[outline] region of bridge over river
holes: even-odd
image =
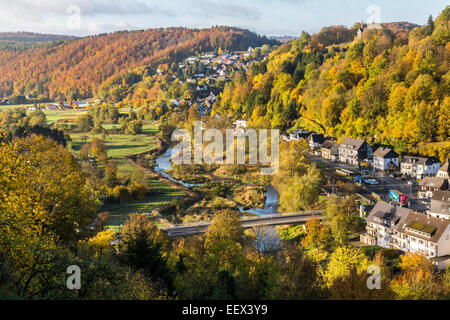
[[[265,226],[288,225],[304,224],[307,221],[313,217],[320,219],[324,217],[324,210],[313,211],[292,213],[287,213],[268,215],[253,217],[248,217],[241,219],[243,228],[247,229],[256,227]],[[163,229],[170,237],[186,236],[205,233],[212,222],[212,221],[195,224],[177,225],[172,227]]]

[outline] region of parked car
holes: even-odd
[[[377,185],[380,183],[375,179],[367,179],[366,178],[365,183],[372,185]]]

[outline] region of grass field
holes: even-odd
[[[132,164],[124,157],[148,151],[157,147],[157,140],[154,136],[140,135],[128,135],[112,134],[105,137],[105,143],[109,157],[116,161],[120,170],[130,172],[132,169]],[[86,143],[90,143],[94,138],[103,139],[102,135],[86,134],[84,133],[70,134],[72,140],[70,144],[72,151],[78,153],[83,145]],[[82,138],[86,136],[86,141]]]
[[[156,123],[144,123],[142,130],[142,134],[153,135],[157,134],[158,132],[158,124]],[[118,129],[120,129],[120,124],[102,124],[102,127],[107,130]]]
[[[91,142],[95,137],[105,141],[108,154],[108,158],[115,160],[117,162],[120,173],[127,176],[133,172],[133,164],[126,159],[127,156],[148,151],[157,147],[157,140],[154,135],[158,132],[158,124],[151,122],[144,122],[142,134],[138,135],[132,135],[110,134],[105,136],[88,133],[75,133],[69,134],[72,140],[69,144],[69,149],[73,152],[78,153],[83,145]],[[146,176],[147,186],[152,190],[158,191],[154,195],[148,198],[136,201],[106,206],[100,211],[105,212],[109,212],[108,226],[116,231],[127,221],[130,214],[148,214],[158,207],[168,204],[175,199],[185,197],[185,192],[173,188],[163,183],[156,179]],[[72,121],[81,115],[86,114],[86,110],[77,110],[70,109],[66,110],[43,110],[46,116],[48,125],[51,126],[61,120],[67,120]],[[23,107],[27,108],[34,105],[8,105],[0,106],[0,110],[5,110]],[[106,130],[119,129],[120,124],[101,124]],[[128,114],[129,110],[121,109],[120,114]]]
[[[52,125],[56,123],[60,120],[67,119],[75,119],[79,116],[84,114],[87,112],[84,110],[78,110],[80,111],[74,110],[45,110],[44,113],[45,114],[47,119],[47,124]]]
[[[104,140],[107,147],[108,157],[116,161],[121,174],[128,175],[132,173],[133,169],[133,164],[125,158],[127,156],[148,151],[157,147],[157,139],[154,135],[158,130],[158,125],[155,123],[146,123],[143,127],[143,134],[137,135],[131,135],[111,134],[103,138],[102,135],[96,135],[89,133],[84,133],[70,134],[71,138],[70,147],[73,152],[79,152],[84,143],[92,142],[95,137]],[[158,193],[148,198],[125,203],[106,206],[102,208],[101,212],[109,212],[108,227],[119,233],[120,226],[127,221],[130,214],[149,214],[155,209],[171,202],[172,200],[184,197],[185,193],[148,176],[146,185],[152,190],[156,190]],[[104,124],[103,127],[109,130],[120,125],[114,124]],[[65,116],[70,115],[70,113],[65,113],[60,116]]]
[[[105,206],[102,210],[102,212],[109,212],[108,227],[112,229],[116,232],[118,232],[121,225],[123,225],[131,214],[150,214],[155,209],[169,203],[173,200],[185,197],[184,191],[174,189],[158,180],[152,179],[150,184],[153,189],[157,190],[161,193],[145,199],[119,204]]]

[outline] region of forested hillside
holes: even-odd
[[[59,35],[47,34],[43,34],[28,32],[0,32],[0,43],[3,44],[7,43],[14,44],[23,44],[30,45],[47,42],[63,41],[68,40],[76,38],[72,36]]]
[[[450,99],[447,95],[450,91],[450,31],[449,27],[450,5],[434,20],[430,18],[427,25],[419,27],[406,23],[383,24],[379,30],[357,23],[352,28],[338,27],[325,28],[319,33],[311,36],[304,32],[299,39],[283,45],[265,61],[254,65],[247,73],[236,75],[234,81],[228,84],[215,107],[212,113],[248,118],[254,126],[270,126],[286,129],[299,126],[340,138],[346,137],[365,138],[372,142],[394,145],[399,152],[420,152],[445,158],[449,149],[448,137],[450,130]]]
[[[216,27],[202,30],[181,28],[153,29],[142,31],[123,31],[110,34],[86,37],[64,42],[50,47],[35,47],[24,50],[12,50],[4,49],[0,50],[0,97],[16,96],[25,95],[29,92],[40,99],[77,99],[97,96],[97,90],[101,84],[110,78],[115,77],[135,67],[146,67],[154,69],[161,63],[174,63],[194,53],[220,49],[229,50],[245,50],[250,46],[259,46],[265,43],[274,43],[274,41],[245,30],[226,27]]]
[[[59,45],[63,42],[69,40],[77,38],[73,36],[58,35],[48,34],[43,34],[28,32],[0,32],[0,50],[6,50],[12,52],[20,52],[29,49],[46,48],[50,48]]]

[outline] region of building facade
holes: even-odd
[[[448,180],[446,179],[434,177],[425,177],[420,181],[419,185],[419,189],[418,194],[420,198],[425,198],[430,199],[433,197],[433,193],[440,190],[448,190]]]
[[[307,139],[307,141],[309,145],[310,148],[315,150],[320,148],[323,143],[324,143],[325,139],[324,135],[322,134],[312,133]]]
[[[363,160],[372,158],[372,148],[368,145],[366,141],[363,140],[346,138],[344,139],[339,147],[339,161],[344,163],[348,163],[354,165],[358,165]]]
[[[450,191],[435,191],[431,200],[431,204],[430,209],[428,212],[429,215],[434,217],[436,218],[440,218],[448,220],[450,220]]]
[[[306,131],[302,129],[298,129],[290,133],[290,140],[293,141],[299,141],[306,138],[311,135],[311,132]]]
[[[382,201],[378,201],[367,217],[367,222],[366,233],[361,236],[361,242],[374,246],[380,246],[384,248],[392,248],[392,236],[394,232],[394,227],[398,224],[402,217],[408,215],[409,209],[396,206]]]
[[[450,168],[449,164],[450,160],[450,159],[447,159],[447,160],[444,164],[438,171],[436,177],[445,179],[449,179],[450,171],[449,172]]]
[[[402,250],[400,251],[421,254],[428,258],[441,270],[445,269],[450,263],[450,220],[435,217],[427,214],[415,212],[411,210],[394,206],[380,201],[375,206],[370,213],[367,219],[367,225],[365,234],[361,235],[361,242],[374,246],[380,246],[384,248]]]
[[[392,149],[380,147],[373,154],[373,167],[377,170],[383,171],[394,170],[399,167],[399,155],[392,150]]]
[[[405,156],[401,162],[401,173],[410,177],[414,178],[421,179],[426,176],[435,176],[440,168],[440,161],[437,159],[432,157],[432,158],[421,157]]]
[[[394,229],[394,233],[392,237],[392,247],[402,251],[422,254],[430,258],[442,257],[450,255],[450,221],[433,217],[428,215],[412,211],[410,211],[405,218],[400,221],[398,225]]]
[[[339,145],[334,141],[330,140],[326,140],[322,145],[320,151],[321,149],[321,156],[325,159],[335,161],[339,159]]]

